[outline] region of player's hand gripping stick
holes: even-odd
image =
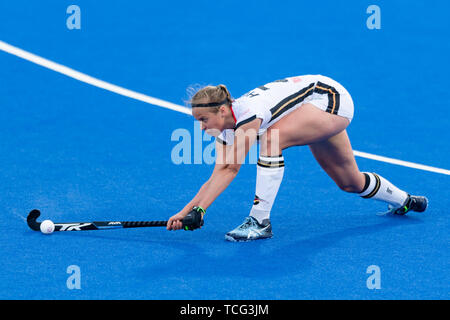
[[[184,230],[188,230],[192,231],[201,227],[204,223],[203,218],[204,213],[205,215],[205,210],[201,207],[199,207],[195,206],[185,217],[182,221],[183,227]]]

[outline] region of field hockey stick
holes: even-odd
[[[163,227],[167,226],[167,221],[95,221],[93,222],[76,222],[54,223],[54,231],[74,231],[97,230],[125,228],[153,227]],[[40,226],[41,222],[36,221],[40,215],[40,211],[34,208],[28,215],[27,219],[27,223],[30,228],[35,231],[40,231]],[[183,230],[189,230],[191,229],[185,229],[190,227],[190,221],[183,219]],[[200,224],[203,225],[203,219]]]

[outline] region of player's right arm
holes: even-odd
[[[226,158],[227,152],[232,152],[231,146],[227,146],[224,144],[216,140],[215,148],[216,152],[216,157],[215,166],[213,171],[210,177],[202,186],[194,198],[180,211],[175,215],[170,218],[167,225],[168,230],[175,229],[173,230],[181,229],[182,225],[181,220],[191,211],[194,206],[198,205],[204,194],[207,189],[212,177],[217,173],[222,171],[227,166],[226,162]]]
[[[236,176],[248,153],[251,147],[257,139],[257,134],[261,124],[261,119],[254,117],[247,122],[242,124],[239,128],[234,131],[234,138],[233,143],[229,146],[220,145],[216,143],[216,165],[212,174],[208,180],[201,188],[195,197],[177,214],[169,219],[167,226],[167,230],[177,230],[182,228],[182,219],[196,207],[195,212],[198,208],[202,213],[202,218],[205,211],[228,186]]]

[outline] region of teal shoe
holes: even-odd
[[[240,241],[249,241],[261,239],[267,239],[273,236],[271,224],[269,219],[263,220],[261,224],[253,217],[250,216],[245,219],[243,223],[233,230],[229,232],[225,235],[225,239],[229,241],[235,242]]]

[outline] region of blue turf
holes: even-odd
[[[377,172],[410,193],[427,195],[431,204],[426,213],[400,217],[380,217],[375,214],[386,209],[382,203],[365,200],[339,190],[320,168],[306,147],[286,150],[286,173],[272,215],[274,239],[240,244],[224,242],[223,234],[238,225],[249,212],[254,193],[255,166],[245,165],[234,182],[208,210],[205,227],[195,232],[168,232],[163,229],[138,229],[44,235],[30,231],[23,219],[32,208],[40,208],[44,217],[55,221],[128,220],[157,220],[169,218],[187,203],[210,174],[211,165],[176,165],[171,162],[172,131],[183,127],[193,134],[194,124],[192,117],[119,96],[87,85],[0,51],[0,223],[3,231],[0,235],[0,299],[449,299],[449,176],[357,158],[360,170]],[[366,8],[373,3],[363,1],[341,2],[326,0],[320,2],[294,1],[167,2],[77,1],[82,11],[82,29],[69,31],[65,25],[67,1],[0,1],[0,40],[112,83],[182,105],[187,86],[194,84],[225,83],[236,97],[261,84],[292,75],[319,73],[336,79],[348,88],[355,101],[355,118],[348,130],[354,149],[448,169],[450,168],[448,119],[449,26],[446,20],[450,6],[445,0],[431,6],[428,1],[377,1],[382,13],[382,30],[366,29]],[[368,290],[366,268],[372,264],[381,268],[381,290]],[[77,264],[81,270],[81,290],[68,290],[66,268]]]

